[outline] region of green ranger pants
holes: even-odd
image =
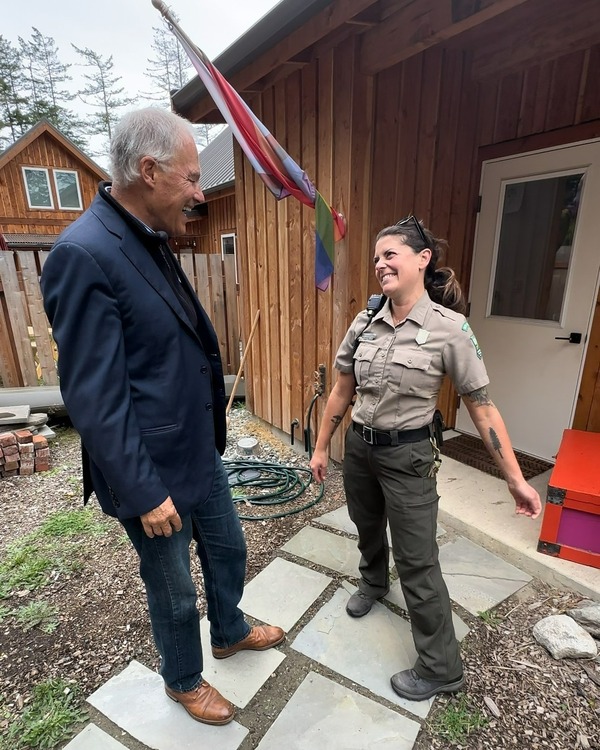
[[[414,642],[418,655],[414,669],[423,678],[450,682],[462,675],[462,664],[453,625],[449,595],[439,566],[436,536],[438,505],[439,500],[435,476],[430,476],[433,462],[433,449],[429,440],[395,446],[373,446],[366,443],[350,427],[346,434],[343,476],[349,514],[358,529],[358,546],[361,553],[359,589],[367,595],[378,599],[389,591],[389,552],[386,528],[389,519],[393,555],[410,617]]]

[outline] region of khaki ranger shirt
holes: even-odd
[[[337,353],[334,366],[343,373],[353,373],[357,382],[355,403],[352,410],[352,419],[361,424],[381,430],[400,430],[420,428],[431,423],[444,376],[448,374],[460,395],[486,386],[489,382],[481,351],[474,334],[464,316],[433,302],[425,291],[405,319],[395,328],[393,321],[389,300],[368,325],[367,311],[361,312],[354,320]],[[354,354],[354,348],[357,337],[359,344]]]

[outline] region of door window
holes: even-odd
[[[508,181],[504,183],[500,228],[490,308],[491,315],[535,320],[560,321],[562,312],[580,201],[584,182],[584,173],[579,172],[518,181]]]

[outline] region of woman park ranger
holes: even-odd
[[[438,504],[436,477],[440,454],[434,437],[433,420],[442,380],[447,373],[464,402],[479,434],[504,476],[518,512],[535,519],[542,508],[538,493],[525,481],[514,454],[502,417],[487,393],[489,381],[477,341],[464,316],[465,302],[453,270],[436,267],[444,242],[436,238],[412,215],[377,234],[374,256],[375,273],[387,301],[374,316],[363,310],[353,321],[336,355],[335,366],[340,373],[328,399],[310,466],[317,482],[325,480],[329,442],[353,399],[352,422],[346,434],[343,473],[349,516],[357,526],[361,556],[359,589],[347,602],[346,611],[352,617],[363,617],[389,590],[389,553],[386,526],[389,521],[394,560],[405,597],[418,657],[414,667],[391,676],[392,687],[402,698],[424,701],[441,692],[455,692],[464,685],[463,667],[452,621],[449,595],[440,570],[436,532]]]

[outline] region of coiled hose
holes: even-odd
[[[312,480],[312,472],[307,468],[280,465],[276,463],[267,463],[251,459],[247,460],[227,460],[223,462],[228,476],[234,503],[246,503],[253,506],[270,507],[278,505],[283,506],[293,501],[306,491]],[[262,515],[246,515],[239,513],[240,519],[251,521],[267,520],[285,517],[305,510],[317,504],[323,496],[324,486],[321,482],[315,497],[301,506]]]
[[[313,479],[311,470],[300,467],[284,466],[274,463],[266,463],[251,459],[246,460],[223,460],[232,493],[234,503],[244,503],[254,506],[267,506],[284,505],[293,501],[306,491]],[[315,498],[301,506],[264,515],[245,515],[238,513],[241,520],[255,521],[275,519],[299,513],[317,504],[323,496],[324,484],[320,483]],[[305,449],[310,459],[312,455],[312,448],[310,436],[310,427],[312,412],[318,397],[323,394],[325,387],[325,365],[320,365],[316,375],[315,394],[311,401],[306,414]],[[244,493],[245,488],[251,489],[249,493]]]

